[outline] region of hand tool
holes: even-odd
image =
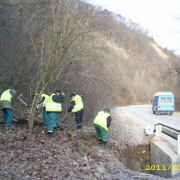
[[[19,97],[18,95],[18,98],[22,103],[28,107],[30,107],[30,105],[29,105],[20,98],[23,94],[22,93]]]

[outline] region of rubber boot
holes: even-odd
[[[77,126],[76,130],[80,130],[82,126],[83,125],[77,125]]]
[[[54,127],[53,134],[57,133],[57,127]]]
[[[106,148],[106,141],[103,141],[102,139],[101,148],[103,150],[107,149]]]
[[[100,144],[100,148],[102,144],[102,139],[99,139]]]
[[[48,137],[51,141],[53,138],[53,132],[48,132]]]

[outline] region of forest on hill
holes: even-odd
[[[180,110],[179,81],[179,75],[178,71],[180,58],[167,48],[163,49],[148,35],[148,31],[143,29],[140,25],[133,22],[120,15],[79,0],[4,0],[0,2],[0,59],[1,63],[0,70],[0,91],[2,92],[9,87],[14,87],[18,94],[23,94],[23,100],[32,105],[28,115],[25,110],[19,111],[21,117],[28,118],[33,122],[36,113],[35,109],[41,93],[51,94],[54,90],[59,89],[65,92],[66,99],[63,105],[63,113],[67,113],[67,108],[69,104],[69,94],[73,92],[84,95],[85,112],[84,119],[88,124],[88,119],[92,119],[98,111],[105,107],[111,107],[135,104],[141,104],[150,103],[155,92],[162,91],[171,91],[175,94],[176,102],[176,110]],[[25,108],[21,102],[16,101],[15,106],[18,111]],[[31,96],[38,93],[39,97],[32,101]]]
[[[149,104],[154,94],[159,91],[171,91],[175,94],[176,110],[180,110],[179,80],[180,68],[180,57],[176,55],[170,50],[160,47],[148,33],[148,30],[144,30],[141,26],[125,18],[121,15],[113,13],[100,7],[94,6],[82,0],[0,0],[0,93],[9,88],[15,88],[17,96],[13,102],[13,126],[9,128],[4,127],[1,113],[0,128],[0,179],[34,180],[45,179],[59,180],[64,179],[110,180],[115,179],[162,179],[164,178],[152,175],[145,169],[149,163],[149,142],[153,137],[144,135],[144,130],[132,119],[125,113],[122,106],[140,104]],[[36,111],[37,104],[42,93],[50,95],[59,89],[65,93],[65,100],[62,104],[63,112],[58,114],[60,123],[52,138],[48,138],[47,128],[43,126],[42,108]],[[106,150],[101,149],[92,123],[96,114],[106,107],[110,108],[112,118]],[[66,113],[70,103],[69,95],[71,92],[84,96],[83,101],[84,105],[83,126],[81,130],[76,131],[74,117]],[[62,122],[63,117],[67,118]],[[21,101],[17,98],[21,96]]]

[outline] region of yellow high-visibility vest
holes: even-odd
[[[84,108],[82,100],[82,97],[78,95],[77,95],[70,101],[75,101],[75,105],[71,112],[74,113],[79,111],[83,109]]]
[[[52,96],[56,94],[54,93],[50,96],[49,97],[46,102],[46,111],[49,112],[62,112],[62,108],[61,103],[57,103],[52,100]]]
[[[11,102],[12,96],[9,91],[9,89],[5,91],[4,91],[1,96],[0,101],[7,101]]]
[[[43,105],[41,106],[45,107],[46,102],[49,97],[49,95],[43,94],[40,96],[45,98],[43,102]]]
[[[99,111],[101,112],[98,112],[98,114],[95,118],[94,122],[92,123],[100,125],[102,127],[108,131],[107,124],[107,118],[111,115],[108,113],[103,111]]]

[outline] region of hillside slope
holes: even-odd
[[[175,70],[179,65],[179,57],[169,50],[161,48],[148,34],[147,30],[145,30],[137,24],[131,21],[126,19],[119,14],[115,14],[105,9],[95,7],[83,1],[77,0],[63,1],[65,0],[54,1],[44,0],[32,1],[26,0],[22,1],[4,1],[0,2],[0,20],[5,23],[0,23],[0,39],[1,43],[0,52],[1,56],[0,60],[2,65],[0,68],[1,79],[0,80],[0,89],[1,93],[9,87],[13,87],[17,90],[18,94],[23,94],[23,100],[30,103],[33,110],[37,104],[38,100],[32,102],[32,96],[36,93],[40,94],[44,93],[50,95],[54,92],[55,89],[60,89],[65,92],[66,98],[63,104],[63,114],[68,107],[70,99],[68,97],[71,92],[84,95],[84,101],[85,109],[84,118],[87,123],[89,118],[95,116],[99,110],[105,107],[111,107],[135,104],[139,104],[150,103],[153,96],[157,91],[171,91],[175,94],[176,108],[178,110],[180,106],[179,83],[179,75]],[[26,117],[24,108],[18,117]],[[20,105],[16,105],[18,111]],[[32,110],[32,118],[35,112]]]
[[[92,126],[87,128],[85,125],[81,131],[76,131],[74,126],[68,126],[64,123],[62,126],[54,137],[54,141],[47,138],[46,129],[43,128],[41,123],[35,125],[35,132],[32,136],[27,133],[26,124],[23,124],[23,119],[10,130],[6,130],[0,123],[0,140],[1,144],[0,149],[1,150],[0,157],[1,164],[0,173],[0,179],[15,179],[30,180],[47,179],[60,180],[64,179],[69,180],[83,179],[92,180],[97,180],[101,179],[105,180],[120,179],[118,180],[127,179],[153,179],[162,180],[163,178],[149,174],[145,170],[146,164],[149,164],[149,147],[148,142],[150,138],[144,135],[143,130],[133,121],[124,114],[122,108],[118,107],[111,110],[113,120],[109,132],[109,140],[107,148],[105,151],[100,150],[98,140],[96,139],[95,130]]]
[[[178,76],[173,68],[173,64],[170,60],[171,57],[164,52],[154,43],[149,43],[149,48],[153,53],[153,58],[149,59],[139,54],[135,54],[122,47],[121,44],[116,43],[113,39],[109,40],[102,36],[98,36],[98,40],[102,37],[102,41],[104,42],[104,46],[105,50],[103,51],[104,63],[102,67],[105,71],[104,75],[105,79],[111,82],[111,87],[115,94],[116,101],[116,105],[125,105],[141,103],[150,103],[151,99],[156,92],[161,91],[173,91],[175,94],[178,87]]]

